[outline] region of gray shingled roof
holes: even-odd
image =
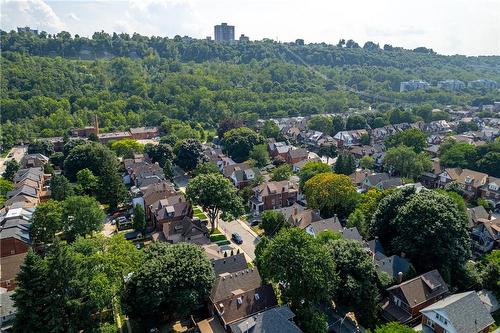
[[[292,320],[295,316],[288,306],[280,306],[259,313],[229,325],[233,333],[275,333],[302,333],[302,330],[296,326]]]
[[[244,253],[241,253],[227,257],[211,261],[216,275],[224,273],[233,273],[247,268],[247,262]]]
[[[476,333],[481,331],[488,326],[494,323],[493,317],[491,316],[475,291],[472,291],[463,293],[451,295],[421,310],[424,314],[429,312],[438,311],[443,312],[449,321],[449,322],[455,329],[457,333]]]

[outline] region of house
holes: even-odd
[[[248,185],[258,177],[261,175],[260,171],[257,167],[253,167],[243,170],[235,170],[230,177],[230,178],[235,186],[239,189],[241,189]]]
[[[284,216],[286,221],[290,220],[291,216],[294,215],[295,215],[305,210],[306,208],[298,203],[296,202],[289,206],[275,209],[274,211],[280,212]]]
[[[242,270],[248,268],[248,264],[244,254],[239,252],[238,254],[218,259],[212,260],[211,262],[215,272],[216,276],[225,273],[234,273]]]
[[[485,333],[489,332],[489,328],[494,324],[494,320],[475,291],[471,291],[462,293],[451,295],[420,310],[422,314],[422,324],[423,332],[434,332],[439,333],[443,332],[464,333]]]
[[[339,221],[338,217],[335,215],[334,217],[326,219],[322,219],[317,221],[314,221],[310,223],[304,228],[306,232],[315,237],[321,232],[324,231],[330,231],[342,233],[342,226]]]
[[[500,208],[500,178],[490,177],[489,178],[487,182],[487,183],[480,188],[480,196],[486,200],[493,205],[494,208]]]
[[[292,165],[292,171],[295,173],[299,173],[302,168],[306,163],[311,162],[321,162],[321,160],[319,157],[315,157],[309,158],[309,155],[307,159],[304,159]]]
[[[199,220],[192,219],[189,217],[185,216],[180,220],[175,220],[168,223],[164,223],[162,228],[166,241],[175,244],[181,242],[191,243],[201,245],[210,243],[208,227],[204,223]]]
[[[368,170],[358,170],[349,175],[349,179],[350,178],[352,184],[358,188],[362,188],[361,187],[365,178],[370,175],[375,174]]]
[[[397,177],[391,177],[386,173],[375,173],[377,174],[372,174],[365,177],[362,182],[361,186],[363,190],[368,190],[371,188],[376,188],[381,191],[399,186],[403,184],[401,178]]]
[[[262,285],[262,281],[259,273],[256,268],[248,268],[232,273],[223,273],[218,276],[215,281],[209,299],[209,310],[212,315],[217,318],[225,329],[230,332],[229,325],[242,319],[271,308],[277,305],[277,298],[271,285]]]
[[[268,143],[268,149],[269,153],[272,158],[276,158],[279,156],[285,160],[286,160],[287,155],[289,150],[293,148],[292,146],[288,145],[284,142],[270,142],[272,143]]]
[[[186,201],[184,194],[180,193],[176,193],[176,194],[159,200],[154,203],[147,208],[152,217],[152,220],[158,231],[164,230],[164,224],[168,224],[175,221],[181,221],[192,216],[192,207],[190,203]]]
[[[231,177],[236,170],[246,170],[251,168],[251,167],[247,162],[243,162],[241,163],[229,163],[223,167],[222,171],[223,175],[227,178],[231,178]]]
[[[487,182],[488,176],[487,174],[467,169],[453,168],[446,168],[439,176],[439,185],[444,186],[451,182],[455,182],[461,185],[463,188],[464,195],[471,198],[475,198],[479,193],[480,188],[484,186]]]
[[[297,148],[295,149],[290,149],[287,154],[286,157],[286,162],[291,165],[295,164],[299,162],[308,158],[309,152],[304,148]]]
[[[21,159],[20,164],[21,168],[44,167],[49,161],[49,158],[46,156],[42,154],[38,153],[35,154],[30,154],[26,155]]]
[[[265,210],[274,209],[289,206],[297,201],[298,190],[289,180],[285,180],[283,181],[272,181],[263,183],[253,189],[254,194],[250,200],[251,208],[253,211],[259,213]]]
[[[431,171],[423,173],[419,178],[419,181],[427,188],[432,188],[430,189],[437,188],[439,185],[439,175],[443,172],[442,168],[440,164],[439,158],[433,158],[432,160],[431,158],[432,166]]]
[[[16,285],[16,277],[20,270],[26,256],[28,252],[23,252],[16,254],[7,256],[1,258],[0,283],[0,288],[4,288],[9,291],[15,289]]]
[[[404,324],[409,324],[417,322],[420,318],[420,310],[442,299],[448,295],[448,287],[437,270],[436,269],[399,284],[391,287],[386,290],[389,296],[384,302],[382,306],[382,316],[389,321],[397,321]]]
[[[162,199],[169,198],[167,197],[175,196],[177,193],[171,183],[166,181],[162,181],[161,183],[156,183],[149,186],[143,190],[141,190],[144,203],[144,207],[147,219],[152,219],[153,209],[153,204]]]
[[[285,305],[286,306],[278,306],[261,312],[247,318],[242,319],[229,325],[231,333],[282,333],[302,333],[302,331],[293,321],[295,314],[291,311],[289,307]]]
[[[476,225],[472,228],[471,237],[473,244],[474,249],[480,253],[480,254],[484,254],[499,246],[500,244],[500,219],[490,218],[486,219],[482,218],[479,218]]]
[[[366,129],[361,129],[359,130],[341,131],[336,134],[335,133],[334,139],[338,140],[340,145],[350,146],[351,145],[360,144],[362,136],[368,135],[368,133]]]
[[[475,207],[469,208],[467,209],[468,217],[468,224],[469,228],[472,228],[478,224],[480,220],[489,220],[491,216],[486,210],[483,206],[477,206]]]
[[[139,127],[137,128],[130,128],[130,133],[132,138],[138,140],[151,139],[159,136],[159,129],[156,127]]]

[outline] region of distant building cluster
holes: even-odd
[[[420,80],[413,80],[409,81],[404,81],[400,83],[400,92],[409,91],[414,91],[420,89],[426,89],[430,87],[430,85],[428,82]]]
[[[214,38],[216,42],[228,42],[230,43],[235,42],[235,26],[231,25],[229,25],[226,23],[222,23],[214,26]],[[244,34],[241,34],[238,40],[240,42],[248,42],[250,41],[249,37]],[[211,37],[207,37],[207,40],[211,40]]]
[[[17,32],[20,33],[24,32],[27,33],[32,33],[38,35],[38,29],[32,29],[28,26],[24,27],[17,27]]]
[[[495,81],[483,79],[471,81],[468,82],[467,85],[462,81],[453,79],[438,81],[437,88],[450,91],[459,91],[465,89],[466,87],[472,89],[497,89],[497,84]],[[414,91],[420,89],[427,89],[432,86],[427,82],[422,80],[411,80],[409,81],[404,81],[400,83],[400,92],[410,91]]]

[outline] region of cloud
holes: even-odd
[[[1,3],[1,20],[3,29],[14,29],[18,26],[28,26],[50,32],[57,32],[67,29],[66,25],[47,3],[41,0],[29,0],[15,1],[3,0]]]

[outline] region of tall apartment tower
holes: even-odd
[[[215,25],[214,28],[214,33],[215,41],[220,42],[233,42],[235,39],[234,26],[231,26],[226,23],[222,23],[219,25]]]

